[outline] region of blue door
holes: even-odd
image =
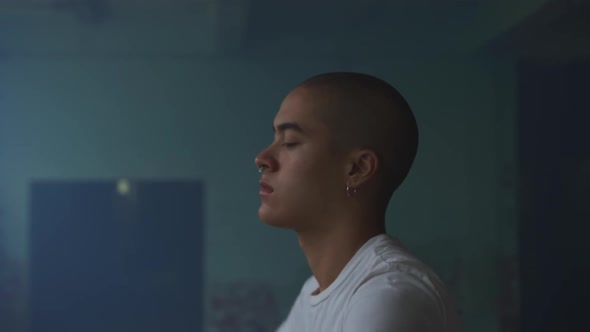
[[[31,332],[152,331],[201,331],[203,325],[203,184],[196,181],[117,181],[39,181],[31,184],[30,273]]]

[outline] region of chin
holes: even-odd
[[[294,228],[285,217],[281,218],[281,216],[276,213],[272,213],[272,211],[269,211],[267,207],[261,206],[258,212],[259,219],[268,225],[275,227],[287,229]]]

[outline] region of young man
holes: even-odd
[[[385,233],[385,213],[390,198],[409,172],[417,150],[418,130],[412,111],[402,96],[391,86],[382,80],[366,74],[341,72],[321,74],[308,79],[286,96],[274,120],[274,141],[256,157],[255,163],[262,174],[261,180],[259,218],[270,225],[294,230],[313,274],[305,283],[287,318],[278,329],[282,332],[327,332],[334,331],[357,332],[389,331],[396,332],[451,332],[462,331],[460,320],[450,294],[440,279],[426,266],[406,251],[398,241]]]

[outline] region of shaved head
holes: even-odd
[[[320,119],[331,129],[335,149],[346,151],[352,149],[368,149],[376,153],[380,162],[380,169],[376,170],[379,178],[379,194],[387,203],[393,193],[403,181],[407,175],[412,165],[416,154],[418,143],[418,128],[413,114],[409,105],[399,92],[387,82],[367,74],[348,72],[334,72],[317,75],[306,80],[297,89],[303,89],[313,97]]]

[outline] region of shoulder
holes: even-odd
[[[349,300],[344,325],[344,331],[379,331],[392,330],[408,332],[417,331],[431,332],[454,331],[458,329],[448,328],[455,325],[456,317],[456,307],[445,285],[430,268],[406,250],[397,239],[383,238],[371,248],[372,263],[370,268],[365,270]]]
[[[445,321],[444,312],[440,306],[440,302],[435,292],[416,275],[401,271],[379,275],[369,280],[359,287],[350,300],[344,323],[344,331],[379,331],[392,330],[408,332],[418,331],[427,332],[444,332]]]
[[[412,285],[414,289],[419,289],[427,293],[436,293],[440,290],[445,290],[444,284],[433,270],[412,254],[396,239],[390,238],[386,238],[373,248],[373,255],[378,262],[367,273],[361,285],[368,289],[370,285],[386,284],[391,287],[399,287],[403,285]]]

